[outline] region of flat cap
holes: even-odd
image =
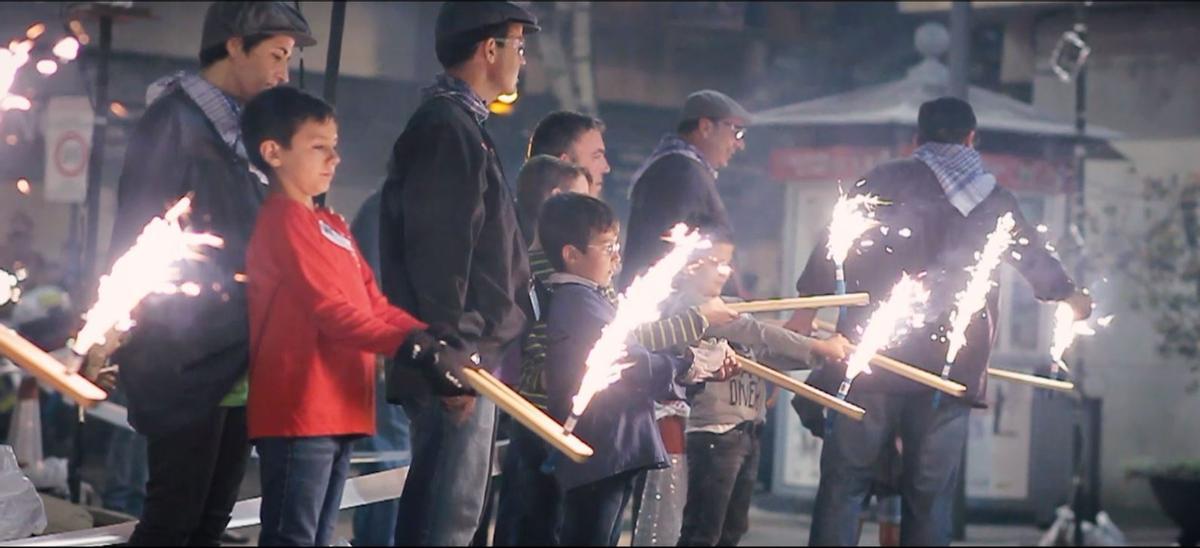
[[[747,124],[751,123],[752,117],[739,103],[721,92],[706,89],[694,92],[687,97],[681,113],[680,121],[686,121],[707,118],[715,120],[730,118],[738,118]]]
[[[231,38],[251,36],[257,34],[286,35],[296,40],[296,46],[304,47],[316,44],[307,21],[301,13],[293,6],[281,1],[215,1],[209,7],[205,17],[202,35],[201,51],[224,43]]]
[[[540,31],[536,16],[518,4],[508,1],[484,1],[478,2],[452,1],[443,3],[439,11],[435,28],[435,41],[439,43],[471,31],[493,25],[509,22],[523,24],[526,35]]]

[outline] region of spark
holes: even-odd
[[[78,354],[83,355],[94,345],[103,344],[110,330],[126,331],[134,326],[130,313],[144,298],[153,293],[170,294],[180,292],[187,294],[198,293],[199,285],[185,283],[177,284],[180,274],[176,265],[185,260],[197,258],[201,247],[221,247],[224,243],[219,237],[206,233],[193,233],[182,228],[179,219],[190,210],[190,197],[184,197],[177,202],[161,217],[154,218],[144,227],[135,244],[115,262],[110,273],[100,278],[97,303],[85,314],[85,322],[71,348]]]
[[[907,333],[910,327],[923,326],[924,316],[918,309],[921,305],[927,302],[930,294],[919,281],[904,274],[894,287],[887,300],[880,305],[872,314],[854,352],[847,361],[846,380],[851,381],[860,373],[872,373],[868,363],[872,357]]]
[[[41,74],[49,76],[57,72],[58,68],[58,64],[54,60],[43,59],[45,60],[38,61],[35,66],[36,70]]]
[[[681,223],[674,226],[666,239],[673,244],[672,250],[645,273],[634,280],[625,293],[619,297],[614,319],[602,329],[601,335],[585,359],[586,370],[578,391],[572,401],[572,417],[567,420],[567,431],[571,430],[574,420],[584,412],[595,394],[617,381],[621,372],[631,364],[620,363],[627,353],[626,341],[637,326],[660,319],[662,304],[672,292],[672,283],[677,274],[685,267],[694,251],[711,247],[710,240]]]
[[[0,110],[20,109],[25,104],[29,102],[26,98],[10,94],[11,87],[15,81],[17,71],[31,59],[29,54],[34,45],[32,40],[14,40],[5,48],[0,48]]]
[[[985,307],[987,296],[993,287],[992,274],[1001,262],[1003,253],[1012,245],[1015,222],[1011,213],[1006,213],[997,220],[995,229],[988,237],[978,262],[967,270],[970,274],[967,286],[956,295],[955,307],[950,316],[950,330],[948,336],[949,345],[946,357],[946,368],[954,362],[958,353],[966,343],[966,332],[974,315]]]
[[[836,264],[844,264],[845,259],[856,240],[868,230],[879,225],[874,216],[874,209],[884,203],[880,198],[870,194],[849,196],[843,193],[834,206],[832,218],[829,228],[828,253],[827,257]]]
[[[64,61],[72,61],[77,57],[80,46],[80,41],[73,37],[65,37],[55,44],[52,50],[55,56]]]

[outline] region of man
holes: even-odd
[[[667,253],[670,245],[660,239],[675,223],[684,222],[696,226],[703,222],[710,222],[731,230],[726,210],[715,186],[719,170],[727,166],[734,154],[744,148],[745,128],[752,118],[742,106],[724,94],[711,90],[700,90],[687,97],[676,132],[663,137],[655,150],[634,175],[631,193],[631,208],[626,241],[625,263],[620,275],[618,288],[623,291],[634,278]]]
[[[249,336],[245,292],[234,276],[244,270],[245,251],[267,183],[249,166],[238,123],[240,106],[261,91],[288,82],[288,61],[295,47],[315,44],[307,22],[297,10],[284,2],[216,2],[207,9],[202,35],[199,74],[176,74],[153,84],[147,94],[148,108],[132,134],[118,188],[118,204],[110,254],[117,257],[132,245],[144,224],[187,193],[193,195],[190,223],[194,230],[212,232],[224,239],[224,247],[207,252],[207,260],[189,263],[183,277],[209,289],[196,297],[154,296],[143,305],[130,339],[112,358],[120,367],[119,381],[128,398],[130,423],[146,437],[149,475],[144,510],[129,542],[133,545],[217,545],[236,500],[249,452],[245,410]]]
[[[603,177],[611,171],[607,158],[603,134],[605,126],[601,120],[581,113],[570,111],[555,111],[543,118],[536,127],[530,141],[528,159],[543,154],[551,156],[580,165],[587,170],[591,178],[588,194],[602,199]]]
[[[897,229],[872,236],[875,245],[850,255],[845,266],[848,289],[885,297],[903,272],[924,274],[923,284],[931,293],[924,327],[912,330],[888,355],[939,374],[947,351],[944,333],[957,294],[967,283],[969,267],[1001,215],[1011,212],[1016,220],[1017,253],[1004,256],[1028,281],[1041,301],[1067,301],[1081,320],[1091,314],[1091,299],[1077,290],[1059,262],[1041,245],[1039,235],[1023,217],[1015,197],[986,172],[974,146],[976,119],[969,103],[945,96],[920,106],[916,149],[914,156],[884,163],[872,170],[852,192],[874,194],[891,203],[876,210],[881,224]],[[835,416],[822,449],[821,472],[809,544],[857,546],[861,507],[886,447],[899,437],[902,443],[900,489],[903,499],[900,539],[901,545],[949,546],[955,492],[968,432],[968,412],[972,406],[983,406],[988,358],[997,322],[998,294],[990,292],[985,312],[976,315],[965,335],[968,341],[951,369],[951,378],[967,387],[964,399],[942,397],[935,406],[933,390],[885,371],[857,377],[849,398],[868,412],[861,423]],[[802,296],[833,292],[834,272],[822,242],[816,246],[796,287]],[[855,341],[873,309],[849,308],[838,321],[838,332]],[[837,386],[845,366],[825,366],[809,380],[817,385]],[[813,311],[798,311],[787,326],[804,334],[811,330]]]
[[[425,92],[423,101],[396,142],[382,194],[380,234],[381,283],[390,301],[429,323],[445,323],[457,330],[488,370],[496,370],[506,349],[519,338],[533,314],[526,247],[519,228],[513,193],[505,179],[495,148],[484,124],[489,112],[487,105],[501,94],[516,92],[519,73],[524,63],[525,33],[538,31],[535,16],[512,2],[447,2],[441,7],[435,28],[436,54],[445,70]],[[480,521],[489,482],[495,422],[495,405],[471,394],[439,398],[424,379],[401,367],[389,372],[404,393],[389,394],[389,399],[401,402],[411,421],[413,459],[400,501],[396,545],[468,545]]]

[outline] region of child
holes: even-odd
[[[437,378],[435,360],[450,368],[468,358],[454,352],[458,342],[443,328],[430,327],[388,303],[376,287],[370,266],[363,260],[344,219],[330,210],[314,206],[313,197],[327,191],[340,159],[337,150],[337,126],[332,107],[317,98],[291,87],[276,87],[258,95],[246,105],[241,122],[250,160],[270,178],[270,193],[260,211],[247,251],[248,292],[251,335],[248,413],[248,434],[260,454],[262,493],[260,545],[330,545],[335,527],[353,439],[374,433],[374,353],[392,355],[403,346],[402,354]],[[451,347],[442,347],[437,338],[451,339]]]
[[[632,493],[634,478],[641,471],[666,467],[668,459],[654,419],[653,401],[681,393],[675,378],[689,370],[689,360],[681,355],[650,352],[630,339],[626,358],[634,363],[617,382],[596,394],[574,431],[591,445],[596,453],[581,465],[561,458],[554,471],[563,493],[563,521],[561,541],[564,545],[615,545],[619,538],[623,513]],[[579,194],[564,194],[550,198],[542,209],[538,235],[556,272],[549,277],[553,295],[546,314],[546,354],[544,376],[552,416],[561,421],[567,417],[583,376],[588,353],[598,339],[603,327],[613,319],[616,309],[605,293],[619,264],[618,224],[610,207],[599,200]]]
[[[735,546],[748,528],[749,507],[757,476],[761,432],[766,416],[766,382],[745,372],[723,381],[709,381],[692,397],[687,429],[688,486],[679,546]],[[818,355],[834,360],[845,359],[845,339],[816,340],[779,327],[760,322],[749,315],[743,315],[731,323],[706,329],[705,337],[725,339],[744,355],[782,369],[804,369],[811,356]],[[719,295],[732,272],[733,244],[729,234],[716,229],[707,232],[714,243],[708,253],[681,283],[673,305],[687,306]]]

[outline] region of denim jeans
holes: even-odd
[[[355,443],[356,449],[367,452],[409,451],[411,446],[409,438],[409,420],[401,406],[386,403],[384,386],[383,382],[377,382],[376,399],[376,416],[377,430],[376,435],[360,439]],[[352,546],[393,546],[399,502],[396,498],[363,506],[354,510],[353,519],[353,533]],[[411,458],[400,461],[385,461],[361,465],[362,473],[368,474],[409,465]]]
[[[943,398],[937,409],[933,409],[931,392],[913,394],[859,393],[851,399],[867,412],[861,422],[835,415],[833,433],[825,437],[821,458],[821,477],[816,498],[810,541],[810,546],[855,546],[859,540],[859,520],[863,501],[869,492],[879,458],[897,435],[901,437],[903,469],[900,485],[902,503],[901,544],[907,546],[948,546],[951,539],[955,487],[961,470],[963,450],[967,440],[969,407],[959,400]]]
[[[550,450],[543,440],[515,420],[509,423],[510,441],[500,479],[501,483],[494,542],[494,546],[555,546],[559,544],[562,521],[562,495],[555,477],[551,474],[544,474],[540,469]]]
[[[475,535],[481,519],[491,470],[496,416],[495,404],[483,397],[476,397],[473,411],[460,425],[443,405],[440,398],[430,396],[406,401],[403,406],[410,420],[413,459],[399,502],[395,541],[395,546],[468,546]]]
[[[679,546],[736,546],[748,529],[748,514],[759,468],[761,424],[745,422],[735,429],[721,434],[702,432],[688,433],[687,446],[689,468],[687,504],[684,508]]]
[[[640,470],[626,472],[568,490],[564,495],[564,518],[561,542],[563,546],[616,546],[620,536],[624,511],[632,495],[635,477]]]
[[[335,529],[344,486],[348,473],[353,440],[352,436],[318,436],[314,437],[268,437],[255,440],[260,459],[262,491],[260,546],[330,546]]]
[[[250,448],[247,442],[245,407],[221,407],[215,409],[206,419],[167,434],[147,436],[148,478],[143,513],[128,542],[132,546],[219,546],[221,536],[230,519],[244,474]]]
[[[146,438],[139,433],[119,427],[114,426],[105,457],[105,467],[108,472],[101,496],[105,508],[121,512],[137,517],[141,516],[146,492],[146,484],[148,479]],[[120,391],[114,393],[110,400],[119,405],[127,404]]]

